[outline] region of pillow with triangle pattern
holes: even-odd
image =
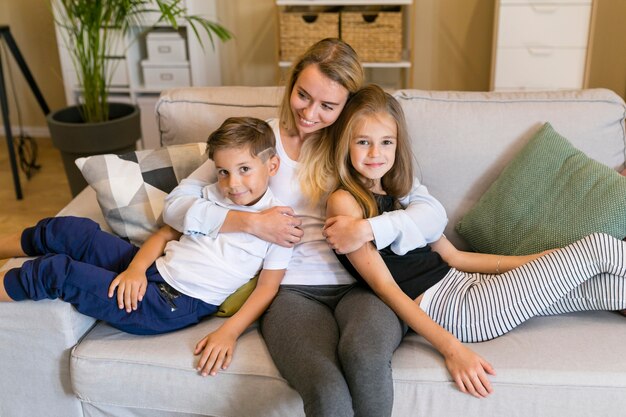
[[[78,158],[75,162],[87,182],[96,192],[97,200],[106,221],[114,233],[129,240],[138,246],[163,225],[162,215],[164,199],[181,181],[207,160],[206,143],[189,143],[191,144],[176,145],[150,150],[135,151],[120,155],[107,154]]]

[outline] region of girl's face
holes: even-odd
[[[317,65],[313,64],[308,66],[301,71],[293,87],[290,98],[290,105],[300,138],[331,125],[337,120],[347,100],[349,93],[345,87],[322,74]]]
[[[374,181],[374,185],[371,190],[376,193],[384,193],[381,184],[381,179],[392,167],[395,161],[397,145],[397,125],[395,119],[390,115],[386,113],[377,113],[377,114],[363,117],[356,125],[351,139],[349,145],[349,154],[351,163],[355,170],[363,177]]]

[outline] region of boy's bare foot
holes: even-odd
[[[7,270],[3,271],[0,271],[0,302],[5,302],[14,301],[8,295],[5,289],[4,284],[4,277],[6,274]]]

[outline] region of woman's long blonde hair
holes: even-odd
[[[310,65],[316,65],[320,72],[325,76],[346,88],[350,96],[362,86],[364,78],[363,68],[354,49],[340,39],[334,38],[326,38],[311,46],[297,61],[292,67],[281,104],[279,117],[281,125],[290,135],[297,134],[296,123],[290,104],[290,98],[296,82],[302,71]],[[327,135],[328,128],[324,128],[316,132],[305,140],[300,153],[299,162],[298,179],[303,193],[314,207],[328,192],[332,191],[332,183],[333,173],[332,158],[333,138]]]
[[[396,121],[397,131],[397,145],[394,165],[381,179],[382,188],[389,195],[397,199],[401,198],[409,194],[413,184],[413,157],[404,114],[397,100],[377,85],[368,85],[354,94],[333,126],[330,133],[336,138],[334,152],[334,164],[336,168],[335,186],[344,189],[353,195],[362,209],[365,219],[379,214],[374,194],[370,190],[372,185],[370,180],[364,178],[356,171],[352,165],[349,152],[350,143],[353,139],[360,124],[366,117],[376,117],[381,114],[388,114]]]

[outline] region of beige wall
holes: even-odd
[[[235,38],[221,46],[222,66],[222,84],[227,85],[276,85],[277,69],[276,64],[278,57],[277,36],[277,14],[274,6],[275,0],[218,0],[217,9],[220,23],[226,26],[235,34]]]
[[[414,0],[412,22],[413,50],[412,87],[421,89],[482,91],[489,89],[495,0]],[[280,75],[276,65],[278,47],[277,24],[277,13],[274,0],[218,0],[218,19],[235,33],[236,39],[222,46],[222,76],[224,85],[272,85],[277,83]],[[48,0],[0,0],[0,23],[9,25],[51,108],[59,108],[65,104],[52,19]],[[592,39],[592,53],[590,65],[589,87],[608,87],[626,98],[626,0],[596,0],[597,13],[594,33]],[[18,95],[23,113],[23,122],[25,126],[45,127],[45,119],[18,71],[14,69]],[[15,125],[15,111],[12,103],[11,118]]]
[[[589,87],[602,87],[612,89],[626,99],[626,0],[596,0],[596,14],[595,27],[591,39],[591,57],[589,75]]]
[[[46,101],[51,109],[59,108],[65,105],[65,98],[52,16],[49,1],[45,0],[0,0],[0,24],[8,24],[12,34]],[[23,125],[27,127],[45,128],[46,124],[44,115],[15,62],[13,57],[5,46],[6,54],[2,55],[5,72],[5,81],[9,96],[10,107],[10,118],[13,125],[17,126],[18,122],[16,105],[14,97],[18,99],[21,112]],[[8,64],[15,83],[15,92],[10,82]],[[0,134],[4,134],[3,129]]]
[[[413,39],[414,45],[413,64],[413,87],[418,89],[483,91],[489,88],[494,10],[494,0],[414,0],[413,13]]]

